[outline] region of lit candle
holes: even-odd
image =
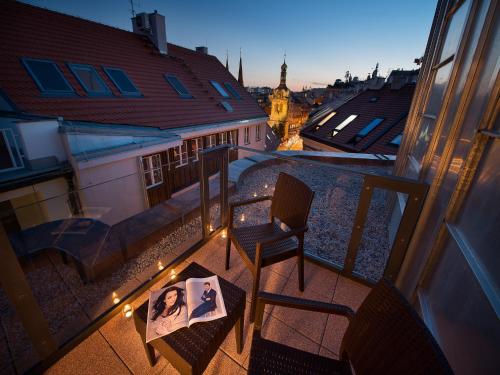
[[[227,238],[227,230],[225,229],[223,230],[221,235],[223,239]]]
[[[161,260],[159,261],[158,262],[158,268],[160,271],[164,269],[164,265],[163,265]]]
[[[245,214],[241,214],[240,221],[243,222],[245,221]]]
[[[209,228],[210,232],[213,232],[214,230],[213,226],[210,224]]]
[[[268,184],[265,184],[264,187],[266,190],[268,188]]]
[[[176,277],[176,273],[174,269],[172,269],[170,275],[171,280],[174,280]]]
[[[253,197],[257,197],[257,193],[255,191],[253,194]]]
[[[130,318],[132,316],[133,310],[132,306],[128,304],[126,304],[123,308],[123,313],[126,318]]]
[[[114,293],[113,291],[112,296],[113,302],[114,304],[118,304],[120,301],[120,299],[115,291]]]

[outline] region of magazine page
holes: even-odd
[[[205,322],[221,318],[227,316],[226,310],[217,275],[212,277],[202,278],[189,278],[186,283],[188,302],[189,325],[198,322]]]
[[[148,312],[148,316],[146,330],[146,343],[150,341],[169,334],[183,327],[188,327],[188,311],[186,303],[186,282],[182,281],[173,285],[151,292],[149,301]]]

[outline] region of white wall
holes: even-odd
[[[250,143],[245,145],[244,135],[245,131],[243,126],[238,128],[239,130],[238,140],[238,144],[241,146],[250,148],[264,151],[265,149],[266,128],[268,125],[264,120],[262,123],[255,125],[250,125]],[[238,154],[239,158],[243,158],[251,155],[254,153],[240,149]],[[256,141],[256,127],[260,125],[260,141]]]
[[[78,170],[76,172],[79,189],[79,194],[85,216],[98,219],[110,225],[112,225],[120,221],[145,210],[147,207],[144,197],[142,178],[139,172],[138,157],[131,157],[129,158]]]
[[[45,120],[47,121],[24,122],[20,122],[16,125],[21,136],[24,152],[28,160],[32,160],[42,158],[54,156],[61,162],[67,160],[67,159],[61,135],[58,131],[59,123],[57,120]]]

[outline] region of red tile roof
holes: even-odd
[[[0,54],[0,88],[16,105],[20,110],[31,114],[63,117],[67,120],[75,120],[114,124],[127,124],[157,127],[162,129],[253,118],[266,116],[256,102],[215,57],[168,43],[168,56],[159,55],[147,38],[130,32],[71,16],[13,1],[0,1],[0,32],[2,43]],[[78,97],[43,97],[21,62],[22,57],[38,58],[54,61],[77,93]],[[110,97],[89,97],[67,67],[67,62],[93,65],[114,95]],[[123,69],[144,96],[140,98],[123,97],[103,70],[103,65]],[[212,78],[220,83],[230,82],[243,99],[223,99],[209,82]],[[164,78],[164,74],[175,74],[195,98],[182,100]],[[229,113],[219,104],[223,100],[228,100],[235,111]]]
[[[301,132],[302,136],[338,149],[350,152],[389,154],[396,154],[399,148],[388,144],[394,137],[403,132],[415,88],[415,84],[408,84],[399,89],[392,90],[389,84],[377,90],[366,90],[339,107],[335,110],[336,114],[316,131],[315,129],[317,125],[325,116],[318,118],[313,122],[307,124]],[[380,118],[384,119],[380,124],[357,143],[350,142],[358,133],[375,118]],[[358,115],[353,121],[332,137],[332,130],[351,115]],[[372,98],[378,98],[372,102]]]

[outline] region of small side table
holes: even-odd
[[[235,327],[237,351],[241,354],[243,347],[243,330],[246,295],[245,291],[220,277],[218,277],[227,313],[227,317],[208,322],[197,323],[188,328],[182,328],[170,334],[154,340],[149,343],[145,343],[148,306],[149,301],[144,302],[139,308],[134,311],[134,321],[137,332],[140,334],[150,365],[155,366],[155,348],[182,374],[202,374],[232,328]],[[174,282],[168,282],[165,286],[194,277],[198,279],[215,275],[196,263],[192,263],[178,275]]]

